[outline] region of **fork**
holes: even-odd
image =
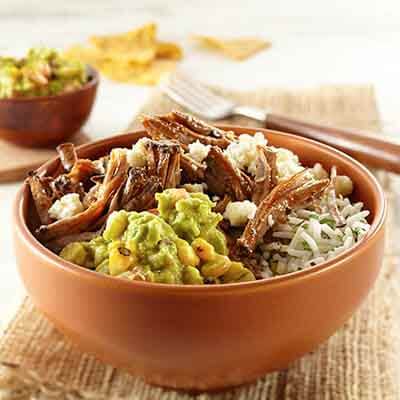
[[[355,158],[359,161],[372,167],[378,168],[393,172],[400,173],[400,144],[384,139],[378,138],[372,133],[321,125],[275,114],[266,110],[256,107],[240,105],[230,100],[216,94],[199,82],[194,80],[181,72],[173,75],[161,85],[161,90],[175,102],[190,111],[205,119],[215,121],[234,116],[243,116],[263,123],[266,128],[290,133],[321,142],[341,150]]]

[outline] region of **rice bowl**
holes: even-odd
[[[336,164],[338,174],[348,175],[354,183],[353,202],[362,201],[369,212],[368,221],[371,226],[364,239],[337,256],[320,264],[294,272],[256,281],[221,285],[176,285],[124,280],[99,274],[63,260],[38,242],[32,233],[39,224],[32,216],[33,203],[28,186],[24,185],[16,200],[14,213],[16,254],[18,267],[25,286],[35,305],[66,335],[83,350],[94,354],[99,358],[157,385],[188,390],[215,390],[250,382],[270,371],[286,368],[292,361],[313,350],[343,325],[359,306],[370,290],[380,270],[384,244],[385,199],[381,188],[372,175],[358,163],[340,152],[315,142],[287,134],[265,130],[224,126],[240,134],[261,131],[274,147],[284,147],[297,154],[304,165],[311,167],[322,160],[325,170]],[[79,157],[97,159],[116,147],[129,147],[146,133],[140,131],[125,135],[117,136],[83,146],[78,149]],[[54,159],[41,168],[49,174],[58,174],[60,170],[60,159]]]

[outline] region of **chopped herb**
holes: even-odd
[[[304,250],[311,251],[311,247],[309,245],[306,241],[302,241],[302,245],[304,249]]]
[[[358,227],[356,228],[352,228],[353,233],[355,234],[357,238],[359,238],[357,237],[361,234],[362,230],[362,229]]]
[[[332,219],[328,218],[324,218],[319,222],[322,224],[326,224],[332,228],[332,229],[336,229],[336,222]]]

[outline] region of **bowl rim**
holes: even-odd
[[[43,96],[16,97],[6,98],[0,98],[0,104],[11,103],[24,103],[46,101],[50,101],[55,99],[59,99],[73,95],[77,93],[89,90],[94,87],[98,86],[100,80],[100,76],[99,72],[95,68],[88,64],[86,66],[88,73],[89,79],[85,84],[78,88],[71,91],[53,95]]]
[[[349,249],[327,261],[305,269],[282,275],[246,282],[215,285],[190,285],[157,283],[141,281],[131,281],[101,274],[64,260],[40,243],[29,229],[25,220],[23,206],[29,189],[25,181],[17,193],[14,203],[13,218],[15,225],[15,234],[19,235],[37,256],[45,259],[51,266],[73,274],[80,278],[91,280],[94,284],[128,290],[162,290],[174,294],[186,292],[204,292],[217,294],[241,290],[256,290],[262,287],[270,287],[275,285],[292,284],[325,273],[333,268],[337,268],[350,261],[377,239],[383,227],[387,213],[387,202],[382,188],[372,173],[359,162],[346,154],[332,147],[310,139],[297,136],[289,133],[261,128],[255,128],[223,124],[217,124],[220,128],[252,133],[260,132],[264,134],[275,135],[309,143],[320,147],[338,157],[358,170],[371,182],[377,198],[377,208],[370,230],[364,238]],[[135,134],[139,137],[145,134],[144,129],[138,129],[88,143],[77,147],[78,152],[92,147],[92,151],[105,145],[109,145],[122,139],[126,136]],[[55,156],[40,167],[38,171],[43,171],[60,157]]]

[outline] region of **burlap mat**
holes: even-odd
[[[394,244],[399,232],[400,223],[394,221],[394,215],[389,215],[388,242],[383,272],[368,299],[362,307],[344,327],[317,350],[294,363],[289,369],[267,375],[252,385],[213,395],[205,394],[197,395],[197,399],[242,399],[262,400],[267,399],[297,399],[301,400],[322,399],[399,399],[396,336],[396,323],[399,316],[394,307],[400,300],[395,267],[399,260],[398,247]],[[46,319],[35,310],[30,301],[26,299],[0,341],[0,388],[0,399],[139,399],[176,400],[191,399],[196,396],[150,387],[141,380],[100,362],[91,356],[82,353],[72,344],[61,336]],[[241,102],[268,107],[286,114],[351,127],[379,131],[379,120],[372,87],[326,87],[304,91],[263,90],[253,93],[226,93]],[[168,111],[173,105],[157,93],[144,109],[145,113]],[[392,177],[384,173],[378,175],[387,193],[391,211],[395,211],[395,196],[391,187]],[[250,123],[242,119],[241,124]],[[137,127],[136,120],[131,127]]]

